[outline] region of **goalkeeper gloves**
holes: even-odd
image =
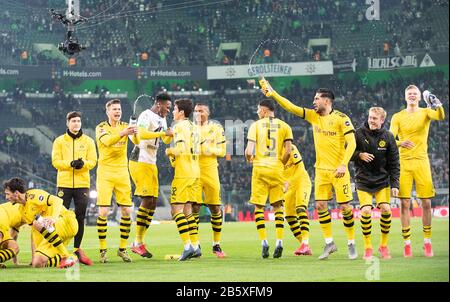
[[[436,109],[438,107],[442,106],[442,104],[440,100],[433,94],[432,94],[427,90],[426,89],[423,93],[423,97],[425,102],[426,102],[428,108]]]
[[[78,158],[80,159],[74,160],[71,162],[71,167],[75,168],[76,169],[81,169],[84,165],[84,160],[83,162],[82,158]]]

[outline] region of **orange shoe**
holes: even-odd
[[[424,246],[424,253],[426,257],[432,257],[434,256],[431,243],[425,243]]]
[[[389,250],[387,246],[380,246],[378,250],[380,254],[380,257],[383,259],[391,259],[391,254],[390,256]]]
[[[412,251],[411,244],[405,244],[404,247],[404,251],[403,253],[404,257],[408,258],[413,257]]]
[[[80,263],[90,266],[93,265],[93,261],[87,257],[87,256],[82,249],[79,248],[76,252],[73,253],[77,256],[77,257]]]
[[[74,265],[78,262],[77,258],[70,257],[66,257],[66,258],[61,259],[60,263],[59,268],[66,268],[70,267]]]
[[[363,259],[366,260],[372,260],[373,256],[373,248],[367,248],[364,250],[364,254]]]

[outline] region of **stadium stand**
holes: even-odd
[[[304,61],[313,60],[313,54],[307,45],[310,38],[331,38],[331,50],[321,55],[321,59],[350,59],[378,55],[393,54],[396,45],[403,54],[419,51],[435,52],[448,50],[448,1],[419,0],[415,1],[381,1],[382,18],[377,22],[370,22],[364,17],[368,6],[362,1],[297,1],[293,0],[233,1],[200,7],[186,7],[176,1],[140,1],[110,0],[99,3],[95,1],[84,1],[80,14],[92,20],[79,26],[77,32],[80,41],[85,41],[89,52],[82,52],[77,58],[77,65],[102,67],[139,65],[150,66],[247,64],[251,55],[263,40],[272,48],[283,47],[270,42],[275,39],[286,38],[299,45],[296,53],[289,52],[271,57],[270,62]],[[53,7],[61,10],[61,6],[55,1],[5,1],[0,12],[0,56],[5,65],[68,65],[67,60],[38,49],[36,45],[44,43],[58,45],[64,35],[64,26],[51,19],[48,10]],[[242,42],[241,56],[225,60],[216,56],[221,42]],[[384,53],[383,43],[388,43],[389,51]]]
[[[86,67],[231,65],[248,63],[255,50],[259,49],[254,63],[311,61],[319,58],[307,47],[309,39],[328,38],[332,41],[329,51],[320,55],[320,60],[365,60],[369,56],[383,57],[388,55],[448,51],[448,1],[439,0],[395,1],[380,1],[382,17],[376,22],[369,22],[365,16],[367,6],[363,1],[291,0],[236,0],[208,5],[187,7],[178,1],[122,0],[95,1],[85,0],[82,5],[80,15],[92,19],[76,28],[77,36],[89,51],[81,52],[77,57],[77,66]],[[110,94],[108,87],[98,86],[92,90],[92,97],[74,97],[74,93],[88,93],[81,91],[63,90],[61,82],[47,80],[34,84],[19,83],[0,92],[0,130],[2,134],[0,175],[3,179],[19,171],[26,171],[35,182],[49,189],[55,182],[56,172],[51,166],[49,154],[44,152],[39,140],[18,130],[32,128],[42,133],[48,143],[65,130],[64,116],[69,110],[83,111],[83,128],[92,130],[98,122],[105,119],[103,107]],[[344,79],[337,76],[325,76],[314,78],[314,88],[302,85],[300,81],[293,81],[282,91],[283,95],[303,106],[310,107],[315,87],[330,87],[336,92],[336,109],[349,114],[356,128],[364,121],[369,107],[382,106],[388,111],[388,119],[404,105],[402,88],[414,82],[422,89],[431,89],[444,100],[448,100],[448,73],[432,72],[406,76],[396,76],[369,86],[360,74]],[[59,0],[16,1],[3,1],[0,13],[0,61],[2,65],[67,66],[67,59],[49,51],[42,50],[38,44],[57,45],[65,36],[65,28],[58,22],[51,19],[49,9],[64,10]],[[213,117],[223,124],[227,119],[245,121],[255,119],[256,103],[261,94],[245,81],[232,80],[201,83],[187,81],[183,84],[154,84],[152,94],[167,89],[170,93],[196,91],[201,87],[215,92],[210,96],[195,96],[193,100],[209,103]],[[224,199],[245,208],[248,198],[251,169],[241,156],[232,155],[232,161],[220,160],[221,177]],[[448,123],[448,117],[445,121],[430,124],[429,149],[435,186],[439,188],[448,188],[448,142]],[[313,165],[315,160],[311,131],[302,120],[278,109],[276,115],[293,126],[296,143],[301,151],[310,176],[314,177]],[[217,57],[220,44],[225,42],[240,42],[242,47],[239,57]],[[159,162],[160,184],[169,185],[173,174],[162,147]],[[131,97],[123,97],[123,121],[131,115]],[[295,51],[280,51],[286,45],[274,43],[281,38],[291,41],[296,45]],[[270,51],[269,57],[262,56],[265,49]]]

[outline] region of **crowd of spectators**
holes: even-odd
[[[77,65],[102,67],[142,65],[163,66],[227,64],[247,64],[254,51],[265,41],[267,45],[260,46],[260,52],[271,47],[271,61],[301,61],[317,59],[316,52],[307,47],[310,38],[331,38],[331,51],[322,53],[320,59],[337,58],[344,59],[383,53],[383,42],[367,43],[367,39],[350,52],[343,48],[339,48],[333,39],[337,25],[349,23],[351,32],[358,32],[360,27],[369,24],[365,13],[370,6],[361,1],[291,0],[252,0],[220,2],[202,5],[167,1],[141,1],[110,0],[106,1],[82,1],[80,15],[89,19],[87,23],[77,26],[76,34],[87,49],[77,57]],[[56,8],[58,12],[65,13],[61,4],[52,0],[4,2],[0,14],[0,60],[5,64],[55,65],[67,63],[33,49],[33,43],[61,43],[65,36],[65,27],[58,21],[52,20],[48,12],[49,8]],[[393,54],[396,47],[405,52],[417,49],[429,51],[448,49],[448,39],[443,41],[436,32],[446,30],[438,26],[432,27],[433,12],[448,9],[448,1],[419,0],[415,1],[380,1],[380,10],[384,13],[380,22],[372,22],[366,35],[374,35],[380,31],[384,33],[389,50],[388,54]],[[215,58],[220,42],[242,42],[243,46],[239,57]],[[290,51],[282,51],[286,46],[272,42],[281,39],[293,40],[298,46]]]
[[[50,154],[41,153],[37,143],[32,136],[23,133],[19,133],[8,128],[1,133],[0,152],[9,155],[9,159],[0,163],[0,178],[4,180],[14,176],[22,176],[30,180],[33,185],[31,186],[54,190],[55,185],[48,185],[56,183],[56,172],[51,165],[51,161]]]
[[[33,142],[33,138],[30,135],[17,133],[8,128],[4,130],[0,137],[0,150],[8,154],[26,154],[31,157],[35,157],[39,155],[39,147]]]

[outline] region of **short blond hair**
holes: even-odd
[[[369,110],[369,112],[372,112],[380,116],[385,120],[387,116],[387,112],[381,107],[371,107]]]
[[[415,89],[419,91],[420,94],[420,90],[416,85],[410,84],[412,85],[408,85],[405,90],[405,94],[406,92],[407,91],[411,89]]]

